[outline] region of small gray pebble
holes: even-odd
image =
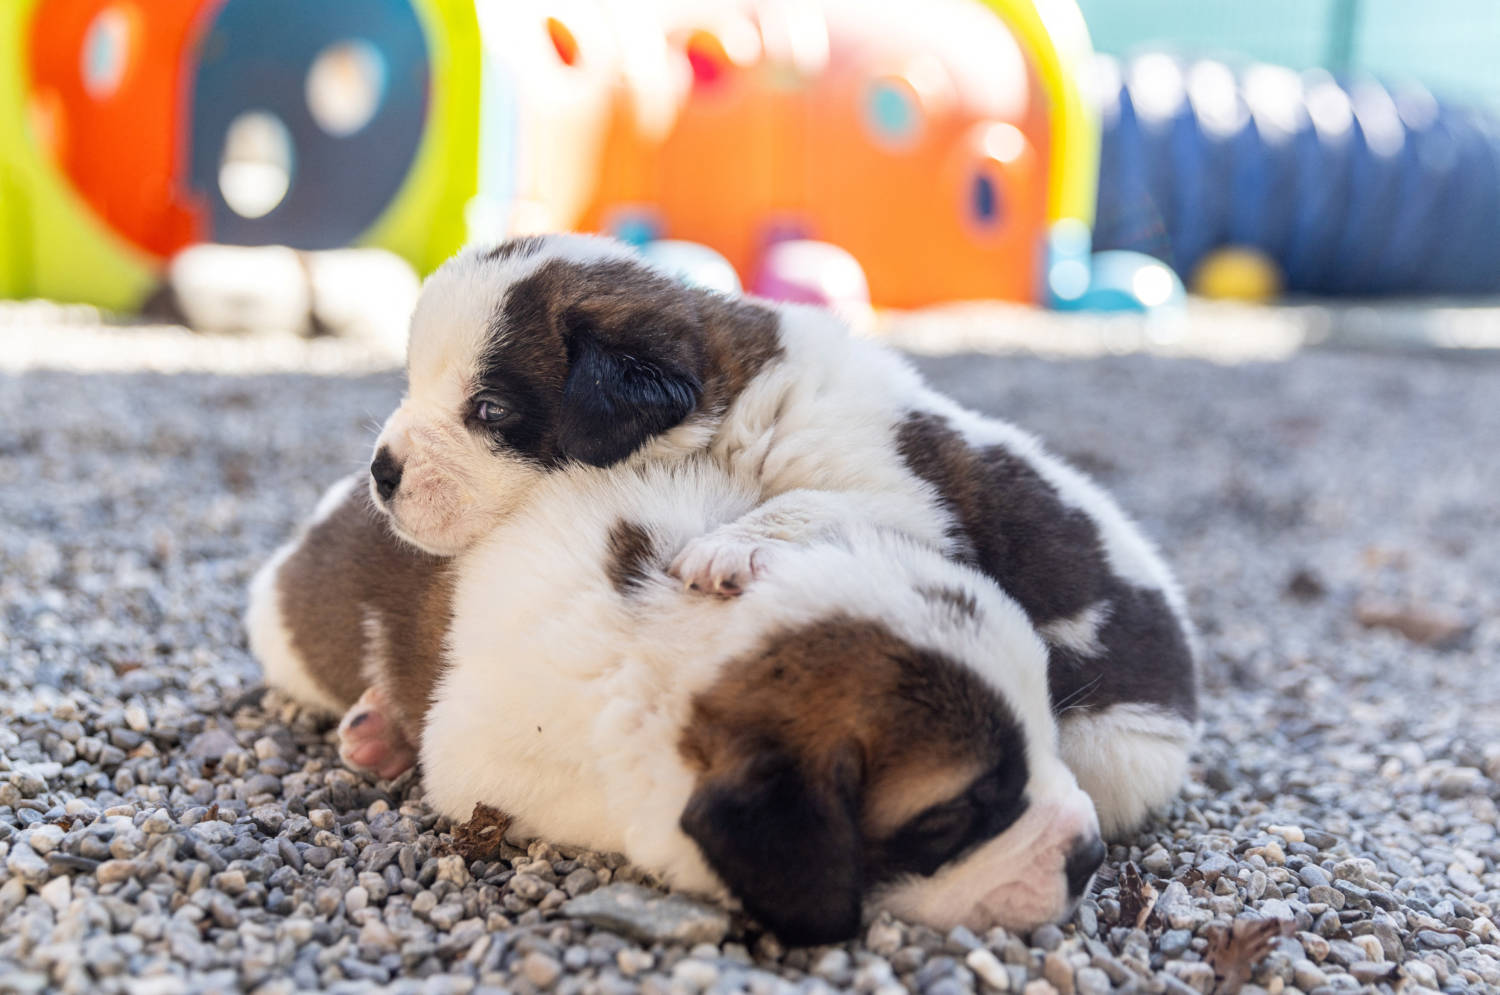
[[[1298,876],[1304,885],[1310,888],[1331,885],[1331,879],[1328,873],[1320,867],[1313,864],[1307,864],[1298,870]]]
[[[1077,995],[1107,995],[1112,989],[1110,977],[1101,969],[1094,967],[1081,967],[1075,972],[1074,984]]]
[[[1052,924],[1046,924],[1033,931],[1031,941],[1034,946],[1046,951],[1054,950],[1063,941],[1063,934],[1060,928]]]
[[[46,880],[50,873],[48,862],[23,841],[12,846],[5,860],[6,869],[12,874],[32,885],[38,884]]]
[[[1368,985],[1387,980],[1393,977],[1398,969],[1397,965],[1385,962],[1358,961],[1348,966],[1348,973],[1362,984]]]
[[[1188,949],[1192,940],[1192,933],[1187,930],[1173,929],[1163,933],[1158,942],[1158,948],[1164,956],[1173,957],[1178,956]]]
[[[960,955],[965,955],[970,951],[982,947],[984,943],[970,930],[964,926],[960,925],[951,930],[946,936],[946,945],[951,952]]]
[[[598,886],[598,874],[593,870],[586,867],[578,867],[569,873],[562,882],[562,890],[570,897],[575,897],[593,890]]]
[[[1141,861],[1141,868],[1159,877],[1165,877],[1169,876],[1173,865],[1170,853],[1163,849],[1158,849],[1146,854]]]

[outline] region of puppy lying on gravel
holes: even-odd
[[[908,539],[853,523],[774,557],[740,598],[703,598],[668,576],[667,565],[689,541],[754,509],[759,494],[734,482],[709,458],[604,470],[577,465],[546,475],[499,525],[454,559],[433,558],[394,538],[357,477],[331,489],[305,532],[270,563],[256,580],[249,617],[252,644],[272,683],[310,703],[338,708],[362,693],[380,706],[352,711],[342,730],[350,754],[391,770],[410,759],[391,753],[388,721],[419,746],[426,799],[439,811],[461,821],[481,802],[513,814],[521,831],[569,844],[622,853],[676,887],[712,894],[731,893],[788,943],[833,942],[856,934],[864,910],[883,908],[938,928],[1031,927],[1069,913],[1104,856],[1093,807],[1064,762],[1048,697],[1047,650],[1019,606],[982,575]]]
[[[585,236],[550,234],[462,252],[427,280],[413,317],[408,354],[408,394],[383,428],[371,468],[371,489],[399,535],[432,555],[454,555],[503,521],[549,477],[573,465],[645,464],[705,453],[757,499],[747,514],[687,543],[671,565],[672,573],[701,591],[730,596],[746,589],[777,554],[854,521],[894,530],[986,574],[1019,603],[1050,649],[1050,689],[1070,766],[1096,803],[1106,834],[1128,830],[1176,792],[1184,775],[1197,712],[1194,663],[1180,593],[1151,544],[1105,493],[1012,425],[968,412],[928,389],[904,360],[874,343],[856,340],[827,312],[753,302],[683,286],[649,267],[619,242]]]

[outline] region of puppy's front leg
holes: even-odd
[[[738,519],[690,541],[673,561],[668,571],[690,589],[723,597],[738,596],[763,570],[779,546],[802,545],[842,533],[850,524],[891,525],[900,523],[899,504],[893,496],[821,490],[799,489],[780,494]]]

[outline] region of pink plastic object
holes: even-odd
[[[754,287],[755,294],[772,300],[816,304],[836,309],[868,307],[870,302],[869,288],[864,271],[853,255],[836,245],[815,240],[790,240],[776,243],[766,251]]]

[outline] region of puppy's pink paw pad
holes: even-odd
[[[672,563],[668,573],[680,580],[691,590],[726,597],[738,596],[762,572],[766,553],[762,547],[754,542],[710,535],[691,541]]]
[[[382,779],[393,779],[414,765],[416,760],[415,752],[390,716],[384,698],[374,689],[369,689],[346,714],[339,725],[340,755],[346,765],[358,770],[374,773]]]

